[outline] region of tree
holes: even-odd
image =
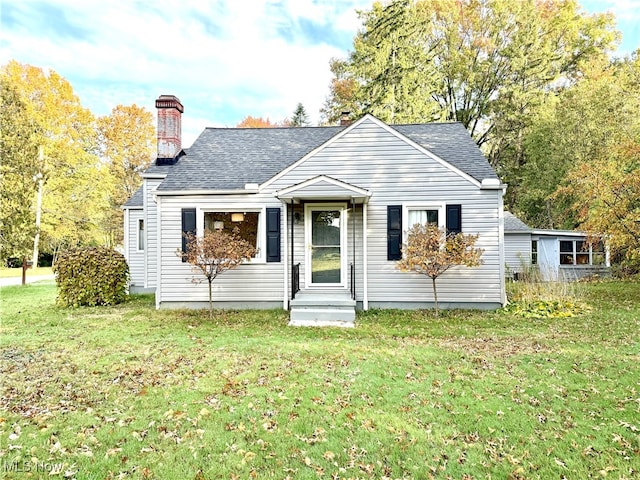
[[[299,102],[297,105],[292,117],[291,121],[289,122],[289,126],[294,127],[305,127],[311,125],[309,120],[308,115],[302,103]]]
[[[622,262],[624,267],[631,272],[640,272],[640,117],[640,49],[630,58],[614,62],[604,68],[594,67],[587,76],[569,93],[561,104],[563,108],[552,125],[556,130],[546,142],[557,140],[557,135],[569,135],[572,141],[554,153],[568,157],[566,176],[558,185],[551,197],[554,201],[561,200],[568,204],[580,228],[595,235],[606,234],[613,259]]]
[[[289,125],[287,121],[272,123],[269,118],[264,119],[261,117],[253,117],[249,115],[236,125],[237,128],[275,128]]]
[[[597,215],[608,222],[615,222],[618,215],[608,210],[600,197],[620,182],[629,182],[630,189],[619,190],[618,200],[632,201],[634,149],[640,134],[640,122],[637,113],[640,109],[640,65],[637,56],[624,60],[592,62],[584,68],[584,76],[572,87],[556,93],[532,118],[524,139],[525,165],[516,173],[506,202],[532,226],[548,228],[582,228],[598,233],[614,233],[602,223],[586,222],[588,216]]]
[[[461,233],[449,234],[432,224],[424,225],[416,224],[408,232],[407,242],[403,247],[403,258],[397,262],[397,267],[402,271],[412,271],[430,277],[432,282],[436,318],[439,313],[436,280],[442,274],[454,266],[463,265],[469,267],[477,266],[482,264],[481,256],[484,250],[473,248],[479,236],[469,235]]]
[[[109,209],[105,212],[102,229],[107,245],[115,245],[121,242],[123,238],[123,215],[121,207],[134,193],[142,182],[140,173],[145,170],[153,158],[155,146],[155,131],[152,113],[134,104],[130,106],[119,105],[113,108],[110,115],[98,118],[99,144],[100,156],[106,161],[110,178],[108,184],[108,203]]]
[[[2,111],[0,118],[0,196],[0,258],[3,263],[9,258],[26,258],[33,247],[35,232],[35,214],[33,209],[36,192],[38,165],[38,146],[37,137],[38,129],[28,114],[26,106],[15,89],[8,83],[4,77],[0,77],[0,107]]]
[[[384,121],[393,123],[447,120],[462,122],[480,146],[486,145],[494,166],[522,162],[521,147],[522,129],[531,110],[544,100],[544,92],[562,80],[569,84],[577,76],[584,61],[606,53],[616,39],[612,15],[587,15],[581,12],[576,2],[563,0],[528,1],[496,0],[395,0],[385,4],[375,3],[371,10],[361,13],[363,27],[354,39],[354,49],[345,61],[332,61],[331,66],[334,76],[322,113],[326,121],[335,121],[344,109],[358,115],[372,113]]]
[[[42,179],[43,198],[41,231],[45,248],[54,253],[58,248],[101,242],[99,224],[106,207],[105,188],[108,182],[108,177],[96,154],[97,137],[94,118],[90,111],[82,107],[70,84],[54,71],[46,71],[37,67],[12,61],[2,67],[0,75],[17,93],[25,108],[26,115],[35,127],[33,141],[43,148],[42,161],[38,163],[37,176]]]
[[[234,269],[244,262],[252,260],[256,253],[256,248],[247,241],[240,237],[238,230],[234,229],[233,233],[227,233],[222,230],[207,230],[202,237],[192,234],[186,234],[186,254],[180,250],[176,253],[191,264],[193,272],[204,275],[208,282],[209,304],[209,318],[213,317],[212,283],[215,278],[226,271]]]

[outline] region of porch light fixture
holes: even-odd
[[[244,213],[232,213],[231,216],[231,221],[234,222],[240,222],[244,221]]]

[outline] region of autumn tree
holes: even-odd
[[[560,0],[530,1],[494,0],[490,2],[478,0],[395,0],[384,4],[376,2],[370,10],[360,13],[363,25],[353,42],[353,50],[346,60],[332,60],[331,67],[334,77],[322,113],[326,122],[336,121],[345,109],[358,116],[370,112],[387,123],[404,123],[449,120],[462,122],[480,146],[484,145],[494,166],[512,169],[522,165],[522,130],[532,109],[542,102],[546,91],[562,82],[569,84],[578,76],[585,60],[605,54],[616,39],[612,16],[608,14],[590,15],[581,12],[576,2]]]
[[[37,176],[42,179],[43,197],[41,231],[45,247],[52,252],[59,248],[101,242],[99,225],[101,216],[106,206],[104,189],[108,181],[108,177],[96,154],[97,141],[94,118],[90,111],[84,108],[68,82],[54,71],[49,71],[33,66],[12,61],[2,67],[0,73],[1,79],[13,88],[24,105],[26,114],[35,127],[33,141],[43,149],[42,161],[38,164]]]
[[[640,272],[640,117],[640,50],[629,58],[615,61],[605,66],[595,65],[586,77],[561,99],[556,114],[543,131],[547,136],[540,134],[536,139],[539,143],[532,145],[532,153],[538,166],[543,160],[559,163],[564,158],[565,175],[555,186],[555,191],[541,190],[545,200],[568,207],[577,226],[590,233],[606,235],[612,256],[631,272]],[[530,171],[526,182],[533,186],[540,185]],[[563,218],[564,213],[555,207],[552,211],[556,218]],[[546,155],[542,153],[543,148],[550,150]]]
[[[594,205],[595,195],[612,187],[613,183],[624,180],[624,175],[632,173],[631,164],[624,166],[633,156],[634,146],[638,141],[640,122],[637,113],[640,108],[640,68],[637,54],[630,59],[591,62],[585,69],[584,76],[571,88],[555,93],[549,100],[532,118],[524,140],[526,163],[511,183],[506,201],[532,226],[548,228],[588,228],[581,225],[586,219],[585,208]],[[618,180],[607,176],[617,162],[621,176]],[[597,214],[608,219],[616,218],[600,207]],[[585,175],[594,182],[587,188]]]
[[[36,191],[38,168],[38,154],[37,127],[28,114],[26,106],[15,89],[8,83],[4,77],[0,77],[0,132],[0,212],[0,260],[4,262],[11,257],[22,259],[26,258],[31,254],[35,233],[35,220],[34,203],[36,196]]]
[[[294,127],[305,127],[311,125],[305,108],[300,101],[297,105],[292,117],[289,123],[289,126]]]
[[[209,306],[209,318],[213,317],[212,283],[218,275],[236,268],[243,263],[251,260],[256,255],[256,248],[246,240],[241,237],[237,229],[229,233],[216,229],[206,230],[203,236],[198,236],[194,234],[186,234],[186,254],[179,250],[177,254],[191,264],[193,272],[203,275],[208,282]],[[194,279],[196,283],[200,279]]]
[[[130,106],[119,105],[113,108],[110,115],[98,118],[97,122],[99,135],[99,149],[101,158],[106,162],[110,179],[107,184],[108,190],[108,209],[105,213],[102,225],[103,234],[107,245],[115,245],[121,242],[123,238],[123,217],[121,206],[131,197],[141,184],[140,173],[146,169],[153,158],[155,146],[155,131],[152,113],[145,109],[134,104]]]
[[[477,266],[482,264],[481,258],[483,250],[474,247],[478,236],[455,233],[448,234],[433,224],[424,225],[416,224],[408,232],[407,243],[403,245],[403,258],[397,262],[397,267],[402,271],[415,272],[430,277],[432,281],[435,311],[436,318],[439,314],[436,281],[438,277],[453,267],[462,265],[469,267]]]
[[[236,125],[237,128],[273,128],[285,126],[288,126],[288,122],[286,120],[281,122],[277,122],[273,123],[268,117],[265,119],[261,117],[254,117],[249,115]]]

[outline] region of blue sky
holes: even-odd
[[[0,65],[11,59],[56,71],[70,82],[83,105],[97,115],[106,115],[118,104],[136,104],[153,111],[155,98],[162,94],[175,94],[185,106],[183,121],[183,145],[188,146],[206,126],[233,126],[248,115],[280,120],[291,115],[298,102],[302,102],[314,123],[319,120],[319,110],[327,94],[330,80],[329,61],[332,57],[344,57],[360,24],[355,9],[368,9],[373,0],[157,0],[150,2],[139,0],[3,0],[1,4]],[[640,0],[580,0],[587,12],[613,11],[624,37],[618,54],[627,54],[640,46]]]

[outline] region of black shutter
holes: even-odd
[[[387,208],[387,260],[400,260],[402,257],[401,251],[402,237],[402,205],[389,205]]]
[[[186,208],[182,210],[182,252],[185,253],[187,252],[187,243],[186,234],[196,234],[196,208]],[[186,262],[186,257],[184,254],[181,261]]]
[[[266,262],[281,262],[281,237],[280,214],[280,208],[267,208],[266,211],[267,218],[266,219]]]
[[[461,212],[461,205],[458,204],[446,205],[446,224],[447,234],[453,234],[462,232]]]

